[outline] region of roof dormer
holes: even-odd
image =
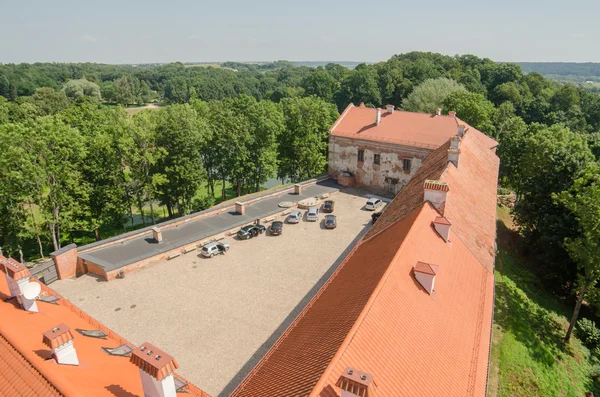
[[[435,277],[437,273],[438,266],[423,262],[417,262],[413,270],[415,278],[428,293],[430,296],[434,290],[435,281]]]

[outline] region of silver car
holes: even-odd
[[[287,219],[287,222],[291,224],[294,224],[299,223],[302,218],[302,213],[299,211],[295,211],[291,213],[290,213]]]
[[[201,250],[201,254],[205,257],[212,257],[218,254],[224,254],[229,248],[229,244],[225,242],[213,242],[206,244]]]

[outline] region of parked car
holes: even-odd
[[[336,216],[334,215],[327,215],[326,217],[325,215],[324,224],[325,228],[329,229],[333,229],[336,228],[337,224]]]
[[[318,207],[310,207],[307,212],[306,217],[307,221],[317,221],[318,219],[319,210]]]
[[[201,250],[201,252],[202,256],[207,257],[212,257],[218,254],[223,254],[229,250],[229,244],[225,242],[213,242],[206,244]]]
[[[257,224],[259,225],[253,224],[253,225],[249,225],[244,227],[239,230],[237,234],[238,238],[243,239],[249,239],[265,232],[267,228],[263,225]]]
[[[279,221],[276,221],[272,223],[270,227],[270,234],[273,235],[280,235],[282,234],[283,222]]]
[[[287,219],[287,222],[293,224],[299,223],[302,218],[302,212],[298,211],[296,211],[291,213],[290,213]]]
[[[374,211],[382,205],[382,200],[377,198],[369,198],[365,206],[365,209]]]
[[[376,212],[371,215],[372,219],[372,222],[373,224],[378,220],[382,213],[380,212]]]
[[[332,213],[334,210],[334,201],[332,200],[326,200],[323,205],[323,207],[322,211],[325,213]]]

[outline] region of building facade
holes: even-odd
[[[368,108],[362,105],[358,107],[350,104],[331,128],[329,136],[328,158],[329,162],[328,173],[337,178],[339,183],[346,186],[356,184],[384,194],[395,195],[406,185],[430,153],[459,133],[459,128],[464,127],[453,111],[447,116],[442,116],[440,109],[434,115],[399,111],[395,110],[393,105],[388,105],[385,110]]]

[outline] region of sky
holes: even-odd
[[[53,0],[0,0],[0,63],[41,62],[156,63],[175,62],[270,61],[279,60],[302,61],[355,61],[374,62],[389,59],[392,55],[412,51],[431,51],[449,55],[471,54],[499,61],[600,62],[600,1],[588,0],[560,1],[554,0],[454,1],[345,1],[305,0],[292,2],[267,0],[242,1],[168,0],[75,1]]]

